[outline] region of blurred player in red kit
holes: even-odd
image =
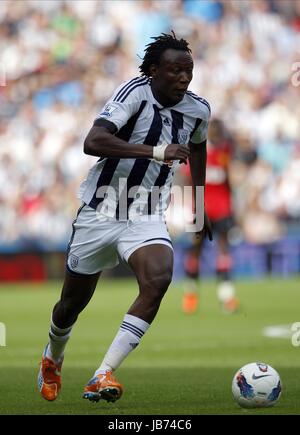
[[[216,272],[219,282],[217,291],[217,295],[223,310],[230,313],[235,312],[238,308],[239,302],[235,294],[235,289],[231,279],[232,259],[230,253],[228,238],[228,234],[233,225],[231,192],[228,177],[228,171],[230,162],[232,155],[232,147],[228,139],[223,123],[218,119],[213,119],[209,125],[207,149],[207,163],[205,193],[205,205],[207,214],[211,222],[214,232],[217,237],[217,257],[215,266]],[[197,310],[199,297],[198,292],[198,284],[200,271],[201,267],[200,260],[204,239],[194,235],[192,244],[186,252],[184,264],[186,279],[182,304],[183,311],[188,314],[192,314]],[[187,178],[189,185],[191,182],[190,171],[188,166],[184,166],[183,171],[183,176]]]

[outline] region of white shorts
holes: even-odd
[[[118,221],[107,218],[100,217],[94,209],[85,204],[79,209],[76,219],[73,223],[73,232],[68,246],[67,267],[71,272],[83,274],[93,274],[103,270],[115,267],[119,262],[119,257],[127,262],[132,253],[140,247],[152,244],[162,244],[166,245],[172,249],[172,243],[165,222],[162,217],[145,216],[136,221]]]

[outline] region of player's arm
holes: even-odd
[[[137,144],[129,143],[115,136],[117,129],[114,123],[111,122],[104,119],[98,119],[89,132],[84,142],[84,152],[89,155],[114,158],[154,158],[159,161],[170,160],[181,160],[186,162],[190,152],[186,147],[176,144],[170,144],[162,146],[153,147],[145,144]]]
[[[201,187],[205,188],[206,171],[207,153],[206,140],[199,144],[195,144],[189,141],[190,154],[189,159],[190,169],[193,187],[193,192],[194,204],[196,204],[196,191],[197,187]],[[212,238],[212,230],[210,221],[204,209],[204,226],[202,231],[199,232],[200,236],[208,236],[210,241]]]
[[[199,144],[195,144],[191,142],[189,142],[190,153],[189,160],[191,175],[193,183],[194,190],[198,186],[205,187],[206,172],[207,152],[206,140]],[[194,193],[195,195],[195,190]]]

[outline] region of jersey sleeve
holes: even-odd
[[[138,106],[137,102],[125,102],[123,103],[114,101],[111,98],[104,106],[100,112],[96,117],[95,122],[99,119],[104,119],[113,123],[117,128],[117,130],[120,130],[136,112],[138,110]]]
[[[140,94],[139,92],[140,88],[134,84],[143,81],[141,79],[133,79],[132,81],[126,82],[121,84],[116,90],[110,99],[106,103],[97,116],[95,122],[99,119],[104,119],[111,122],[120,130],[128,121],[138,110],[140,105]]]
[[[191,136],[190,141],[195,144],[199,144],[207,140],[209,122],[211,115],[211,109],[209,103],[204,98],[200,97],[194,97],[194,116],[197,117],[196,127]]]
[[[209,121],[203,120],[202,121],[191,137],[190,140],[191,142],[195,144],[199,144],[207,140],[207,134]]]

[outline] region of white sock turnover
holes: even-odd
[[[63,329],[57,327],[51,319],[51,323],[49,333],[49,345],[46,352],[46,357],[50,358],[56,363],[60,362],[63,358],[64,352],[65,347],[70,337],[73,325],[67,328]]]

